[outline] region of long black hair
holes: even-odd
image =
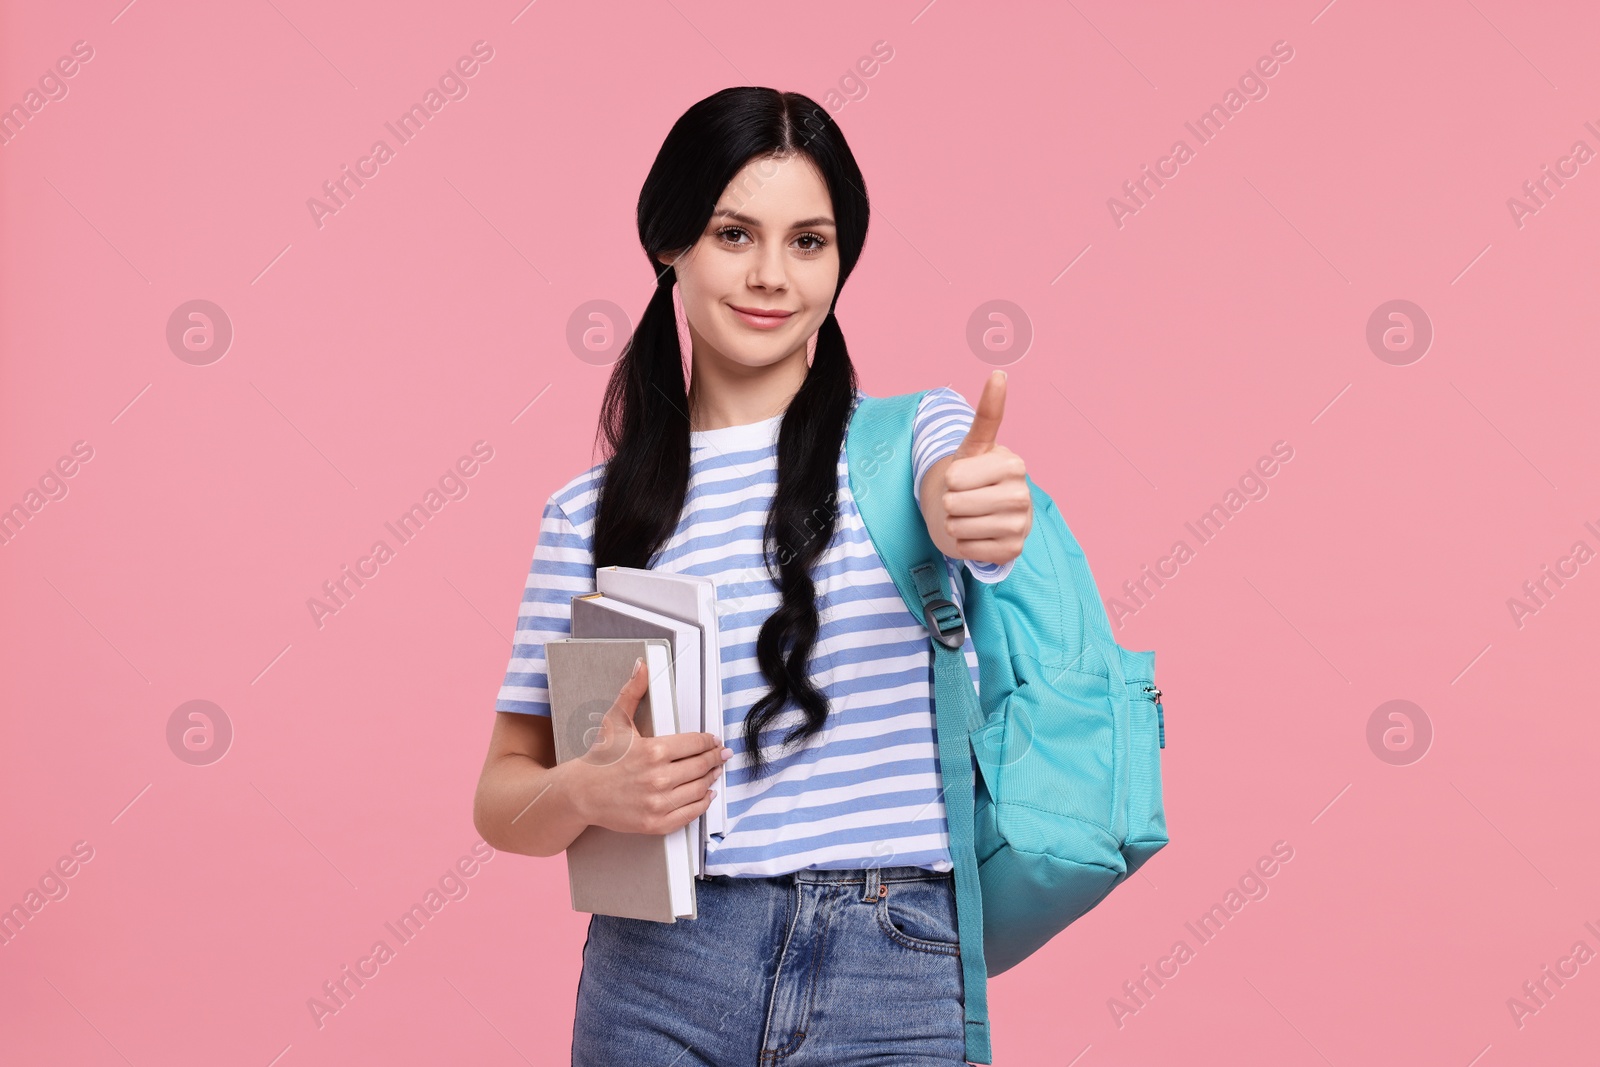
[[[763,534],[768,571],[776,558],[782,603],[761,627],[756,644],[757,662],[771,690],[751,707],[743,729],[751,777],[764,773],[759,734],[792,700],[804,710],[806,720],[789,731],[784,744],[806,739],[822,729],[829,709],[825,695],[810,681],[807,664],[820,630],[811,569],[833,539],[837,516],[837,465],[858,382],[834,308],[845,281],[861,254],[868,223],[868,200],[860,171],[838,126],[823,108],[804,95],[759,87],[727,88],[694,104],[673,124],[644,182],[636,209],[639,238],[656,278],[656,288],[607,383],[599,427],[609,451],[599,497],[593,543],[594,565],[648,568],[675,530],[686,499],[690,464],[690,426],[687,394],[673,301],[674,268],[663,266],[657,255],[685,251],[700,239],[724,190],[751,160],[804,154],[815,164],[830,192],[837,235],[839,282],[818,334],[809,372],[781,419],[777,450],[777,483]]]

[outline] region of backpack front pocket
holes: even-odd
[[[1014,655],[1013,666],[1021,682],[1002,704],[1004,719],[992,786],[1000,831],[1013,848],[1121,869],[1115,812],[1118,799],[1126,795],[1126,769],[1114,758],[1124,742],[1125,724],[1118,724],[1118,708],[1105,677],[1076,670],[1046,667],[1030,656]]]

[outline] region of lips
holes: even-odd
[[[771,329],[783,325],[795,312],[779,309],[775,309],[729,305],[739,318],[747,324],[759,329]]]

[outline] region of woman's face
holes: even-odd
[[[839,268],[836,228],[826,184],[808,156],[797,154],[782,158],[766,157],[750,161],[724,190],[700,239],[679,259],[663,253],[660,261],[674,265],[696,356],[752,368],[764,368],[801,352],[825,319],[837,287]]]

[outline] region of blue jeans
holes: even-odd
[[[577,996],[572,1057],[574,1067],[828,1067],[893,1064],[905,1067],[950,1067],[965,1064],[963,993],[953,876],[911,865],[848,870],[805,870],[777,877],[711,877],[696,880],[698,919],[664,923],[602,915],[591,916]]]

